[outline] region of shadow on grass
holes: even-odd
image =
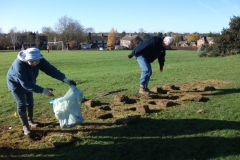
[[[229,94],[240,93],[240,88],[232,88],[230,89],[218,89],[214,92],[203,94],[201,95],[224,95]]]
[[[204,160],[214,158],[222,158],[230,156],[240,157],[240,136],[239,138],[240,130],[240,122],[230,121],[211,120],[191,119],[182,119],[166,120],[168,119],[157,120],[146,118],[142,118],[139,122],[133,125],[121,125],[116,127],[115,124],[107,123],[83,123],[82,126],[96,125],[97,126],[107,126],[112,125],[111,128],[100,127],[101,129],[94,128],[87,137],[75,142],[75,145],[72,145],[59,148],[52,148],[33,150],[2,148],[0,150],[0,156],[5,156],[11,153],[11,155],[19,155],[19,157],[24,157],[24,155],[41,155],[45,157],[44,155],[55,155],[53,156],[46,156],[47,159],[82,159],[80,160],[89,159],[87,160],[104,159],[117,160],[123,159],[140,160],[161,159],[165,160],[174,159],[199,159]],[[77,132],[81,131],[84,132],[84,130],[78,130],[73,128],[72,130],[59,130],[54,132]],[[93,143],[84,143],[84,141],[88,142],[90,141]],[[231,132],[232,129],[238,132]],[[30,159],[38,159],[33,157]]]

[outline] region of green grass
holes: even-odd
[[[153,73],[150,81],[149,88],[156,86],[162,87],[165,84],[172,84],[176,86],[185,86],[191,89],[211,85],[215,87],[217,91],[205,92],[203,94],[207,101],[202,102],[192,102],[186,101],[182,102],[178,101],[179,105],[167,108],[155,106],[151,106],[151,112],[147,114],[141,114],[140,122],[133,125],[117,125],[114,123],[117,118],[107,119],[103,120],[96,117],[102,114],[111,112],[119,118],[137,113],[124,110],[124,108],[136,107],[144,104],[148,101],[141,96],[136,104],[114,104],[113,99],[116,94],[123,94],[130,97],[138,94],[139,86],[140,69],[135,58],[130,59],[126,58],[130,51],[76,51],[62,52],[52,51],[49,53],[42,51],[43,56],[65,74],[68,78],[73,79],[77,82],[77,86],[83,93],[87,99],[95,99],[99,100],[103,103],[115,105],[116,110],[108,111],[102,111],[100,107],[90,108],[82,104],[82,111],[84,119],[84,123],[76,127],[68,129],[61,129],[57,126],[54,128],[38,128],[37,131],[43,131],[47,133],[41,140],[37,141],[30,140],[21,134],[21,127],[18,118],[13,116],[16,109],[14,101],[11,94],[7,89],[6,82],[6,72],[17,55],[17,51],[0,51],[1,62],[0,65],[0,100],[1,104],[0,113],[0,132],[1,136],[0,147],[0,158],[7,159],[13,157],[34,159],[34,157],[41,159],[79,159],[83,160],[110,159],[116,160],[121,159],[153,160],[158,159],[170,160],[203,159],[230,159],[228,160],[240,159],[240,111],[239,107],[240,101],[240,83],[239,78],[240,72],[239,67],[240,55],[226,57],[204,58],[199,58],[198,54],[194,51],[181,51],[173,50],[167,52],[164,70],[161,74],[156,60],[152,65]],[[42,94],[34,94],[35,100],[35,119],[40,122],[45,123],[51,121],[57,122],[54,115],[52,106],[47,103],[52,99]],[[51,78],[40,72],[37,84],[44,87],[50,87],[54,89],[55,98],[64,95],[69,88],[69,86],[57,80]],[[66,146],[54,148],[48,140],[48,136],[55,134],[69,134],[73,136],[74,142]],[[103,97],[98,96],[101,92],[114,91],[119,89],[127,89],[124,91],[108,95]],[[205,112],[198,115],[197,110],[202,110]],[[6,126],[12,126],[11,130],[6,129]]]

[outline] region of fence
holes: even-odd
[[[197,47],[184,47],[176,46],[172,46],[171,49],[176,50],[190,50],[197,51]]]

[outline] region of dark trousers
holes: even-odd
[[[26,109],[27,107],[29,108],[33,108],[34,104],[33,93],[31,92],[26,91],[25,93],[21,92],[24,90],[18,91],[19,90],[15,90],[11,92],[16,102],[17,106],[17,111],[19,114],[22,113],[26,113]]]

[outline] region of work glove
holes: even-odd
[[[43,93],[48,96],[54,96],[51,92],[54,90],[51,88],[44,88],[42,93]]]
[[[63,81],[66,83],[70,85],[72,85],[76,86],[76,82],[73,80],[65,78]]]
[[[128,57],[130,60],[133,56],[129,54]]]

